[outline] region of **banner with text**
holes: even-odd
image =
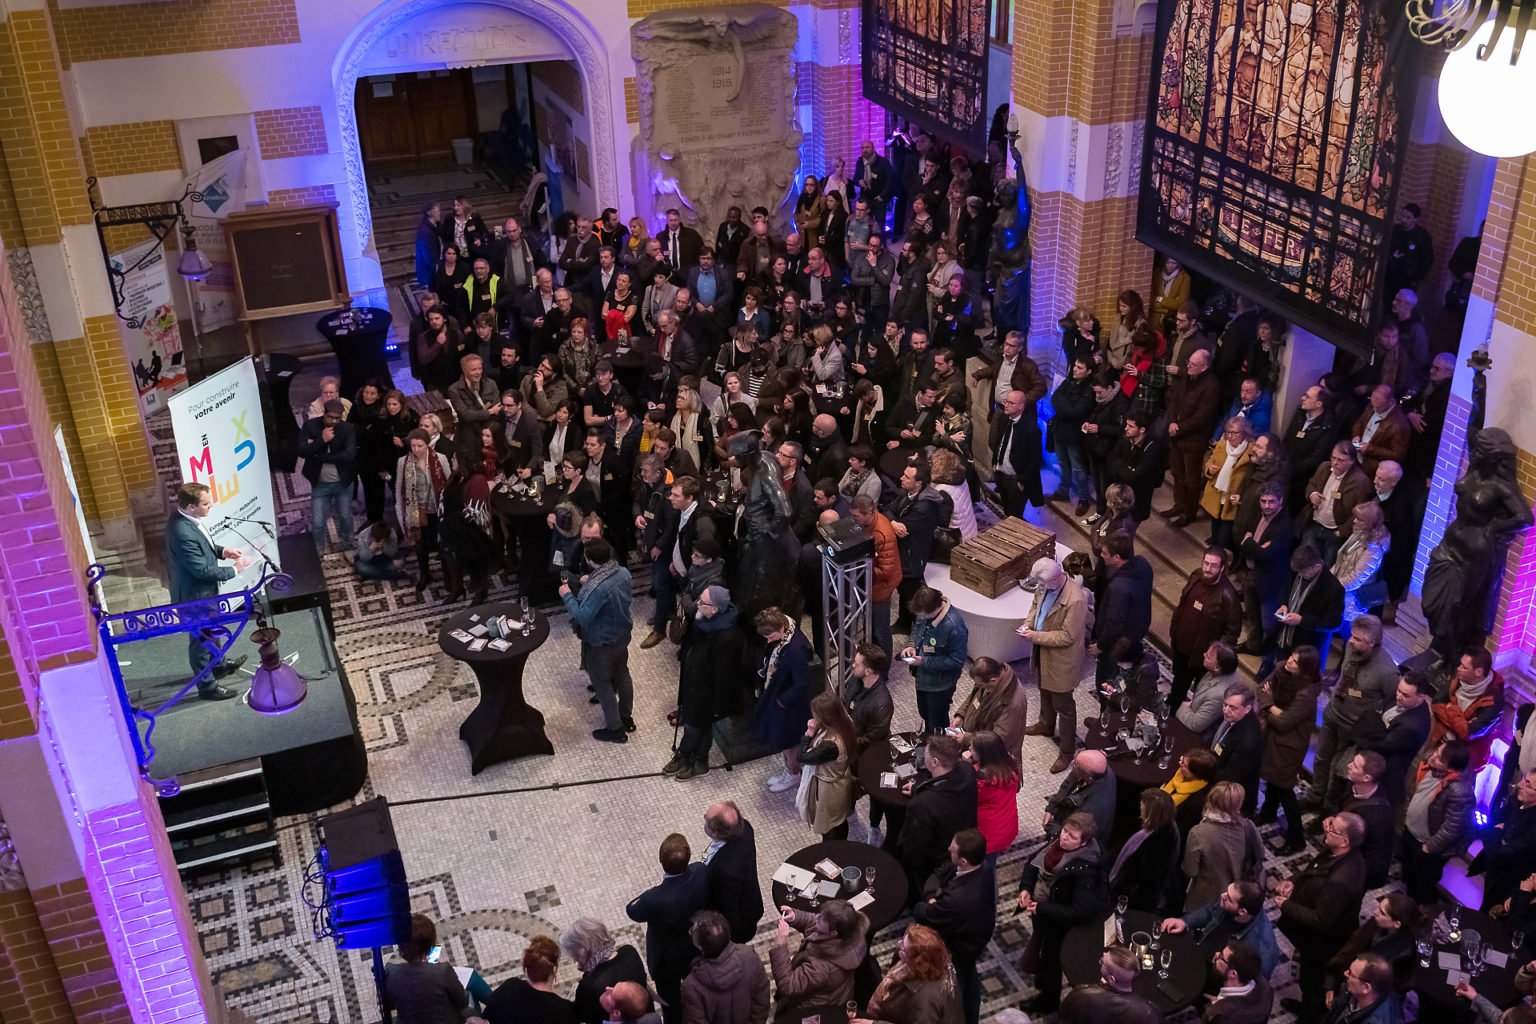
[[[125,317],[139,321],[139,326],[131,328],[129,319],[118,319],[133,374],[142,411],[146,417],[164,408],[167,398],[187,386],[188,378],[185,357],[167,269],[165,248],[157,239],[150,239],[110,257],[112,267],[122,275],[123,302],[119,312]]]
[[[278,561],[275,500],[255,364],[249,357],[171,397],[169,403],[181,482],[207,484],[212,490],[213,508],[205,522],[217,545],[265,554],[275,565]],[[259,556],[245,572],[221,584],[221,593],[249,587],[261,574],[262,562]]]
[[[187,214],[193,228],[197,246],[213,265],[210,274],[194,288],[197,298],[197,326],[203,332],[238,322],[238,312],[231,259],[227,249],[221,222],[226,216],[243,211],[246,206],[246,152],[237,149],[208,162],[199,168],[178,187],[178,194],[189,186],[203,195],[202,201],[187,202]]]

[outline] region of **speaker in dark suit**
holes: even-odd
[[[177,493],[176,508],[168,519],[165,537],[171,603],[180,604],[217,597],[220,583],[234,578],[244,556],[240,549],[222,548],[215,544],[203,523],[212,507],[211,491],[205,484],[183,484]],[[205,699],[218,700],[233,698],[237,693],[217,684],[215,678],[233,674],[246,659],[241,657],[222,661],[199,687],[199,696]],[[200,631],[189,634],[189,665],[194,675],[200,673],[212,658]],[[236,567],[219,565],[221,560],[236,560]]]

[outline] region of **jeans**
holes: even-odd
[[[678,756],[688,762],[707,765],[712,745],[712,730],[684,724],[682,728],[682,738],[677,751]]]
[[[355,566],[358,573],[363,579],[372,580],[392,580],[401,575],[401,571],[398,560],[382,555],[376,558],[368,559],[358,559]]]
[[[677,605],[678,579],[672,574],[667,557],[664,553],[651,564],[651,581],[655,604],[651,620],[652,629],[659,633],[665,633],[667,625],[676,613]]]
[[[583,662],[601,706],[607,730],[622,729],[624,719],[632,718],[633,684],[628,664],[628,640],[598,646],[582,643]]]
[[[925,733],[933,734],[941,733],[949,726],[950,716],[950,708],[955,688],[952,686],[945,690],[939,691],[915,690],[919,712],[924,724]]]
[[[1192,686],[1204,672],[1202,652],[1189,657],[1175,650],[1170,653],[1172,672],[1168,706],[1171,712],[1176,712],[1188,697]]]
[[[1076,751],[1077,710],[1075,700],[1075,692],[1057,693],[1041,689],[1041,720],[1054,728],[1058,739],[1059,756],[1070,759]]]
[[[1060,482],[1058,490],[1080,500],[1091,500],[1093,496],[1090,465],[1085,447],[1079,438],[1064,440],[1058,433],[1055,442],[1056,452],[1060,467]]]
[[[893,654],[893,636],[891,616],[890,599],[882,601],[871,600],[871,633],[870,640],[884,651],[889,660]]]
[[[1301,543],[1313,546],[1322,556],[1325,565],[1332,565],[1344,540],[1334,530],[1330,530],[1313,521],[1306,527],[1301,536]]]
[[[352,513],[352,485],[339,482],[318,482],[312,486],[311,510],[312,534],[318,551],[323,555],[328,542],[328,522],[333,513],[336,519],[338,536],[348,543],[356,539]]]

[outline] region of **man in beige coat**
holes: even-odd
[[[1032,613],[1018,629],[1018,634],[1033,643],[1041,693],[1041,719],[1025,731],[1027,735],[1057,736],[1059,757],[1049,770],[1058,775],[1070,766],[1077,742],[1075,690],[1084,675],[1085,641],[1090,624],[1087,600],[1080,584],[1073,580],[1055,559],[1044,557],[1034,563],[1029,576],[1041,586]]]

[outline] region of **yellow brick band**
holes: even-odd
[[[87,129],[85,140],[96,177],[104,177],[182,169],[179,145],[174,123],[171,119],[93,126]]]

